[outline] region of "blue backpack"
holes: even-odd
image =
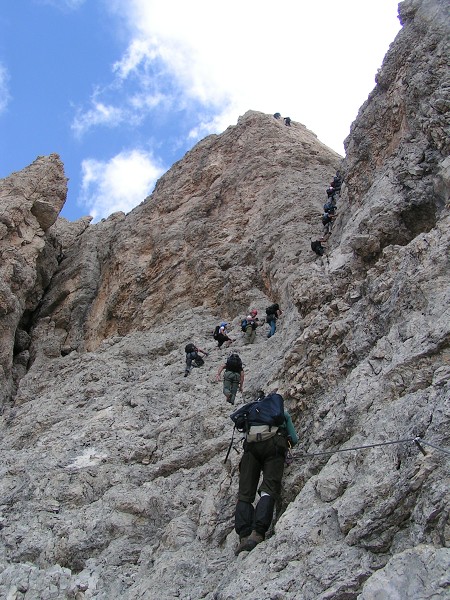
[[[248,403],[240,407],[229,416],[234,423],[235,427],[238,431],[247,433],[252,425],[282,426],[285,422],[283,397],[280,394],[272,393],[259,400]]]
[[[233,444],[235,429],[246,434],[247,441],[248,439],[251,425],[265,425],[269,427],[269,432],[271,427],[277,428],[285,423],[284,408],[284,404],[283,397],[276,393],[272,393],[266,396],[261,395],[256,401],[248,403],[239,408],[230,415],[230,417],[234,423],[233,433],[231,439],[224,461],[226,464]],[[259,441],[256,435],[257,439],[252,441]]]

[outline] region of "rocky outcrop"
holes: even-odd
[[[46,289],[57,266],[57,251],[48,232],[56,220],[66,198],[66,180],[61,162],[55,154],[48,157],[40,157],[31,165],[20,173],[15,173],[0,182],[0,250],[2,259],[0,267],[0,405],[14,391],[14,381],[24,374],[29,358],[29,346],[30,342],[28,317],[37,307]]]
[[[352,241],[353,249],[366,260],[377,257],[385,245],[405,245],[421,232],[426,232],[433,228],[448,199],[448,186],[442,186],[441,180],[444,175],[448,182],[449,164],[443,162],[449,153],[448,121],[450,76],[448,70],[448,12],[444,2],[410,0],[399,4],[399,16],[404,27],[391,47],[376,78],[377,85],[361,109],[345,143],[347,158],[345,166],[349,207],[354,212],[362,203],[370,204],[370,210],[365,210]]]
[[[38,299],[26,309],[18,303],[15,320],[0,322],[17,336],[27,315],[28,357],[6,396],[0,424],[0,535],[0,596],[12,598],[235,599],[331,600],[447,597],[450,586],[449,507],[450,288],[449,159],[441,129],[448,114],[434,99],[444,97],[444,77],[425,85],[429,72],[440,72],[449,25],[444,2],[407,0],[400,5],[403,28],[386,57],[375,89],[361,110],[346,143],[345,181],[327,257],[319,258],[310,251],[310,241],[321,231],[320,214],[326,187],[340,160],[298,122],[289,127],[267,115],[251,111],[221,135],[205,138],[160,180],[153,194],[128,215],[117,214],[95,225],[57,220],[42,236],[54,254],[48,284],[40,287],[37,266],[32,267],[27,294]],[[245,390],[238,403],[252,399],[259,389],[280,389],[301,438],[285,473],[282,499],[267,539],[249,554],[234,555],[233,512],[236,498],[240,444],[224,460],[231,434],[230,412],[214,376],[225,357],[211,337],[213,326],[224,317],[233,324],[234,349],[242,356],[246,373]],[[262,311],[274,299],[285,310],[276,334],[268,340],[262,326],[253,345],[243,346],[238,321],[252,305]],[[184,345],[192,340],[210,352],[203,366],[184,379]],[[427,167],[403,178],[401,167],[420,153],[427,156]],[[361,131],[371,141],[366,153],[361,145]],[[405,85],[405,75],[414,71],[415,85]],[[23,207],[20,219],[33,220]]]

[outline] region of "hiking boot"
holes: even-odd
[[[184,375],[184,377],[187,377],[189,374],[189,372],[185,372]]]
[[[244,538],[240,543],[235,553],[236,555],[243,551],[249,551],[253,550],[256,546],[264,540],[264,536],[260,534],[253,530],[248,538]]]
[[[245,546],[248,539],[248,536],[243,536],[245,537],[240,537],[240,542],[235,551],[235,555],[237,556],[238,554],[246,549]]]

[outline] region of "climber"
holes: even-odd
[[[242,328],[245,332],[244,339],[244,344],[253,344],[255,340],[256,336],[256,328],[262,324],[257,317],[258,312],[256,309],[252,309],[247,317],[243,320],[242,324]]]
[[[322,216],[323,232],[324,236],[328,236],[331,232],[334,219],[335,219],[335,215],[328,213],[330,212],[325,212]]]
[[[277,112],[273,115],[274,117],[274,118],[278,120],[281,119],[281,114],[278,112]]]
[[[323,256],[325,252],[325,248],[322,244],[327,240],[322,239],[320,240],[311,241],[311,249],[319,256]]]
[[[326,214],[327,213],[331,215],[329,216],[334,216],[336,212],[336,205],[334,201],[330,200],[329,200],[324,204],[323,208]]]
[[[186,358],[186,366],[185,370],[184,377],[188,376],[193,366],[194,367],[199,367],[203,366],[204,362],[203,358],[199,354],[199,352],[206,356],[209,354],[200,348],[195,346],[193,343],[188,343],[185,348]]]
[[[270,325],[270,330],[267,336],[269,338],[275,334],[276,330],[276,323],[277,319],[282,315],[282,311],[277,303],[276,303],[266,308],[266,323]]]
[[[333,187],[330,185],[327,189],[326,191],[328,200],[332,202],[334,205],[336,202],[336,198],[337,190]]]
[[[244,378],[244,373],[242,361],[238,354],[231,354],[227,359],[227,361],[220,367],[216,376],[216,381],[219,381],[222,373],[225,370],[223,381],[223,392],[226,398],[226,401],[234,406],[236,395],[238,391],[243,392]]]
[[[283,397],[273,391],[265,397],[257,399],[261,402],[269,403],[269,409],[261,410],[261,414],[266,414],[272,405],[277,402],[281,407],[281,416],[284,412],[284,422],[278,427],[270,425],[257,425],[258,433],[253,435],[251,423],[244,444],[244,452],[239,467],[239,485],[238,500],[235,512],[235,530],[239,537],[240,542],[235,552],[236,555],[243,551],[251,551],[261,542],[265,539],[265,535],[270,526],[276,501],[280,498],[281,488],[281,482],[284,470],[285,459],[289,448],[298,443],[298,437],[288,411],[283,408]],[[257,490],[260,497],[255,509],[253,505]],[[258,441],[248,441],[249,437],[254,438],[259,436],[262,440]],[[266,428],[264,434],[259,433],[262,428]],[[258,489],[261,472],[262,481]]]
[[[290,117],[285,117],[284,120],[285,125],[287,126],[291,126],[291,121]]]
[[[229,347],[231,343],[235,341],[235,340],[229,337],[228,332],[228,322],[222,322],[215,331],[214,335],[214,339],[216,339],[218,343],[218,348],[222,347],[225,342],[225,347]]]
[[[333,178],[332,182],[330,183],[330,187],[332,187],[336,192],[340,192],[342,184],[342,179],[340,173],[340,171],[337,171],[335,176]]]

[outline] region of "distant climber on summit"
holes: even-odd
[[[190,343],[185,346],[186,360],[186,366],[185,370],[184,377],[188,376],[193,366],[195,367],[199,367],[203,366],[204,362],[203,358],[199,354],[199,352],[208,357],[208,353],[196,346],[192,343]]]
[[[291,121],[290,117],[285,117],[284,120],[285,125],[287,126],[291,126]]]

